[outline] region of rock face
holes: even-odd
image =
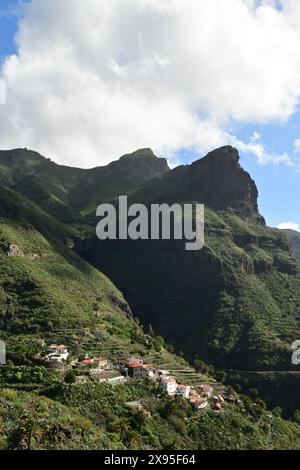
[[[201,200],[215,210],[222,210],[232,208],[242,217],[247,220],[264,224],[264,219],[259,215],[257,201],[258,195],[258,191],[255,183],[250,176],[239,164],[239,155],[236,149],[230,146],[226,146],[211,152],[204,158],[192,164],[189,169],[188,174],[188,178],[182,182],[183,188],[190,187],[191,194],[195,197],[197,201]]]
[[[155,331],[192,359],[196,355],[220,367],[243,369],[270,369],[290,366],[289,343],[295,332],[297,321],[285,322],[292,303],[297,310],[300,281],[296,276],[297,266],[287,239],[277,231],[268,228],[258,210],[257,201],[258,192],[255,184],[248,173],[241,168],[237,151],[231,147],[224,147],[210,153],[204,158],[189,165],[176,168],[147,183],[129,198],[129,202],[150,203],[172,203],[197,202],[205,204],[205,244],[203,250],[196,252],[187,252],[184,248],[184,241],[173,240],[103,241],[93,238],[82,241],[76,247],[78,253],[107,274],[123,292],[135,316],[139,317],[144,325],[151,324]],[[289,304],[283,300],[286,295],[290,296]],[[285,293],[279,296],[282,285]]]
[[[265,224],[263,217],[259,214],[257,201],[258,195],[258,191],[255,183],[250,176],[239,164],[239,155],[236,149],[230,146],[225,146],[211,152],[205,157],[196,161],[190,165],[180,166],[169,172],[164,174],[160,178],[148,184],[146,182],[141,190],[134,194],[133,198],[148,201],[158,200],[162,202],[178,202],[195,201],[206,205],[218,211],[232,209],[244,219],[254,223]]]

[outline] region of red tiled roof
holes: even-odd
[[[143,368],[143,365],[138,362],[128,362],[127,365],[128,367]]]
[[[204,398],[197,396],[198,397],[194,397],[190,398],[190,402],[196,404],[200,404],[205,402],[208,401]]]

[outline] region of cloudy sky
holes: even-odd
[[[83,167],[102,165],[138,148],[151,147],[160,156],[166,156],[172,165],[190,162],[216,147],[230,143],[240,150],[243,165],[256,180],[260,194],[260,209],[270,225],[287,224],[298,230],[300,223],[299,201],[300,192],[300,0],[24,0],[0,0],[0,101],[4,102],[4,88],[6,92],[5,104],[0,105],[0,148],[27,147],[36,150],[60,163]]]

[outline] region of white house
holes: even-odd
[[[170,395],[172,395],[176,393],[177,389],[177,385],[176,378],[172,376],[161,376],[160,379],[160,385],[163,390]]]
[[[177,394],[182,396],[187,399],[188,398],[189,398],[191,387],[189,385],[179,384],[177,386]]]
[[[69,354],[67,347],[64,345],[51,345],[49,348],[52,352],[49,353],[46,357],[48,361],[52,362],[52,361],[56,362],[60,362],[68,360]]]

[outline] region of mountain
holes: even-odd
[[[134,380],[115,386],[91,380],[82,384],[74,384],[66,372],[47,368],[40,355],[52,343],[67,343],[72,359],[81,354],[104,355],[118,371],[130,355],[139,355],[157,368],[181,371],[180,380],[194,384],[211,383],[217,393],[224,393],[228,388],[218,381],[218,371],[198,361],[197,371],[183,358],[183,354],[192,361],[196,356],[225,369],[235,367],[267,369],[290,367],[288,345],[300,331],[297,313],[299,290],[297,266],[285,235],[266,227],[257,207],[257,189],[251,177],[240,167],[236,150],[225,147],[192,164],[169,170],[164,159],[159,159],[148,149],[138,151],[106,166],[86,171],[57,165],[34,152],[19,150],[0,152],[0,336],[6,342],[8,365],[0,368],[1,397],[0,402],[0,447],[4,449],[34,448],[39,449],[243,449],[300,448],[300,426],[284,420],[275,411],[270,426],[270,413],[249,386],[249,392],[254,400],[242,396],[242,404],[227,403],[219,414],[212,408],[196,415],[188,401],[163,397],[151,380]],[[204,249],[198,252],[186,252],[182,241],[116,242],[106,243],[84,236],[94,230],[95,208],[103,201],[115,202],[119,194],[128,194],[131,202],[204,202],[206,206],[206,241]],[[286,415],[292,416],[298,405],[296,393],[287,378],[280,391],[282,399],[287,388],[292,396]],[[281,405],[276,377],[272,396],[267,397],[272,406]],[[237,390],[242,381],[228,372],[228,377]],[[142,402],[142,412],[127,405],[137,400]],[[165,343],[160,334],[182,352],[176,356],[172,345]],[[227,393],[237,395],[229,386]],[[298,372],[293,371],[293,382]]]
[[[149,324],[179,350],[183,350],[190,359],[197,355],[219,367],[250,370],[290,369],[290,345],[300,334],[300,280],[297,273],[297,266],[287,239],[277,231],[268,228],[258,211],[257,202],[258,191],[254,182],[240,166],[237,151],[229,146],[215,151],[191,165],[180,167],[163,175],[142,188],[130,197],[130,202],[157,203],[196,202],[205,204],[205,247],[199,252],[186,252],[182,241],[100,241],[96,238],[80,241],[77,246],[78,253],[94,265],[100,267],[124,293],[134,312],[145,325]]]
[[[76,251],[89,262],[103,271],[118,287],[124,294],[135,316],[139,317],[144,325],[150,324],[152,328],[191,360],[197,357],[228,371],[234,383],[239,383],[245,391],[250,389],[252,383],[270,403],[278,403],[290,412],[300,406],[296,391],[299,385],[298,369],[291,362],[291,345],[300,335],[300,281],[297,264],[290,244],[286,236],[277,230],[267,227],[263,218],[259,213],[257,203],[258,192],[255,184],[248,173],[241,168],[237,151],[231,147],[222,147],[190,165],[181,166],[147,183],[129,198],[129,203],[140,202],[148,205],[152,203],[205,203],[205,245],[201,251],[185,252],[185,243],[177,240],[151,241],[112,240],[100,241],[95,237],[80,240],[76,245]],[[277,386],[266,387],[265,372],[269,378],[272,373],[276,374]],[[286,392],[293,394],[294,399],[287,402],[284,398]],[[287,378],[288,371],[294,371]]]
[[[24,149],[16,149],[9,151],[0,151],[0,182],[20,193],[39,205],[48,214],[65,223],[71,224],[79,231],[85,227],[89,221],[94,222],[94,216],[97,206],[104,201],[112,199],[122,194],[129,194],[144,182],[169,171],[166,160],[157,158],[150,149],[141,149],[131,154],[125,155],[118,160],[104,167],[98,167],[88,170],[61,166],[35,152]]]
[[[216,391],[223,394],[224,386],[211,376],[213,369],[208,367],[205,375],[195,373],[182,357],[176,356],[162,340],[145,333],[133,316],[127,303],[120,292],[104,275],[73,252],[72,245],[78,235],[75,230],[56,220],[23,195],[2,185],[0,192],[0,338],[6,342],[8,364],[0,368],[0,421],[0,449],[78,450],[107,449],[285,449],[300,448],[300,426],[274,415],[272,422],[274,433],[270,436],[270,412],[266,412],[264,403],[244,397],[243,404],[227,403],[221,413],[211,410],[196,415],[188,401],[178,398],[168,398],[160,394],[155,383],[148,380],[133,380],[120,385],[101,384],[91,379],[87,384],[71,384],[67,372],[46,367],[40,355],[50,343],[66,343],[73,358],[81,354],[103,354],[118,369],[131,354],[138,354],[155,366],[182,370],[181,374],[193,384],[210,382]],[[129,405],[133,400],[142,402],[142,410],[137,410]]]

